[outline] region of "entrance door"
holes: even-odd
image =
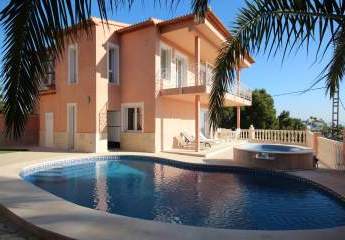
[[[74,104],[68,104],[67,107],[67,115],[68,113],[67,120],[67,124],[68,130],[67,128],[68,136],[68,149],[73,150],[75,149],[76,131],[76,105]]]
[[[53,140],[53,136],[54,116],[52,112],[49,112],[45,113],[45,146],[48,147],[53,147],[54,143]]]
[[[119,148],[120,146],[120,142],[121,122],[121,111],[109,111],[107,115],[108,133],[108,148]]]

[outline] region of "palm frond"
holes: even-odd
[[[342,79],[344,75],[345,69],[345,27],[343,27],[341,31],[339,31],[334,40],[334,49],[333,56],[330,63],[326,66],[325,71],[327,68],[327,74],[325,75],[326,81],[327,93],[329,93],[330,97],[333,97],[335,92],[339,89],[339,83]]]
[[[50,55],[54,58],[61,57],[64,49],[66,40],[74,41],[83,33],[91,34],[89,20],[92,14],[92,0],[56,0],[52,1],[42,0],[10,0],[7,5],[0,13],[0,23],[4,30],[4,39],[3,48],[4,54],[2,58],[3,65],[2,74],[2,80],[4,84],[4,110],[6,126],[6,136],[18,139],[23,131],[29,115],[38,103],[40,79],[44,77],[47,70],[46,60]],[[130,9],[135,0],[97,0],[98,11],[101,18],[107,20],[108,16],[108,11],[112,11],[128,5]],[[173,4],[181,0],[165,0],[166,5]],[[69,28],[70,26],[78,24],[78,27]],[[163,2],[163,0],[156,0],[155,2]]]
[[[199,20],[204,18],[208,10],[209,6],[209,0],[193,0],[192,3],[192,7],[193,11],[196,15]]]
[[[255,0],[251,2],[247,1],[245,7],[241,9],[239,14],[236,18],[232,32],[232,36],[237,40],[229,39],[220,53],[216,63],[215,81],[212,87],[212,94],[210,98],[210,123],[213,128],[218,127],[220,113],[223,107],[221,99],[223,99],[226,92],[222,87],[224,83],[231,84],[234,82],[234,74],[227,74],[227,72],[234,72],[234,69],[238,67],[238,60],[228,56],[233,56],[235,49],[242,51],[235,56],[239,57],[244,56],[248,53],[255,54],[261,51],[268,52],[269,56],[276,55],[279,50],[283,50],[282,59],[284,60],[285,55],[294,49],[298,49],[305,45],[308,50],[311,41],[318,41],[319,45],[316,56],[316,58],[324,45],[324,52],[331,45],[334,40],[334,36],[338,34],[345,19],[344,16],[345,11],[344,2],[340,0]],[[331,37],[326,38],[328,32]],[[216,85],[221,83],[221,87]],[[224,79],[217,79],[221,77]]]
[[[14,138],[18,138],[21,134],[24,128],[29,115],[34,109],[37,104],[38,99],[40,79],[43,78],[47,70],[46,60],[49,54],[58,56],[62,54],[64,47],[63,33],[70,25],[80,21],[84,23],[90,16],[90,1],[76,0],[73,4],[69,1],[37,1],[25,0],[21,1],[11,0],[5,8],[0,12],[0,21],[4,29],[5,36],[2,74],[4,85],[4,110],[7,136]],[[82,28],[88,29],[85,23]]]
[[[211,127],[214,131],[219,126],[222,120],[223,113],[224,97],[231,85],[232,81],[235,77],[237,68],[240,64],[241,60],[243,60],[243,54],[245,51],[242,47],[240,43],[234,38],[230,38],[225,44],[221,50],[215,64],[216,66],[214,70],[213,69],[212,87],[210,95],[209,114],[210,114],[209,118],[211,119]]]

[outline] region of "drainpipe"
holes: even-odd
[[[198,152],[199,152],[200,148],[200,95],[195,95],[195,151]]]
[[[236,71],[237,81],[237,94],[239,98],[240,95],[240,68],[238,67]],[[237,129],[240,130],[241,128],[240,124],[241,118],[241,110],[240,106],[237,106]]]

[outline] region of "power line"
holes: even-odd
[[[288,92],[279,94],[272,95],[272,97],[284,96],[287,95],[298,94],[298,93],[302,94],[306,93],[310,91],[314,91],[322,89],[324,89],[327,87],[320,87],[316,88],[312,88],[305,90],[296,91],[292,92]]]

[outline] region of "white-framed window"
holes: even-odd
[[[122,123],[122,130],[125,132],[142,132],[143,130],[144,109],[144,104],[142,103],[129,103],[127,104],[123,104],[121,105]]]
[[[110,43],[108,43],[107,52],[107,65],[108,79],[109,83],[118,84],[119,84],[119,49],[118,45]]]
[[[78,81],[78,51],[77,44],[72,44],[68,46],[68,83],[71,84],[76,84]]]
[[[167,46],[167,45],[161,43],[160,50],[160,71],[161,79],[170,81],[171,79],[171,71],[172,53],[172,48]]]

